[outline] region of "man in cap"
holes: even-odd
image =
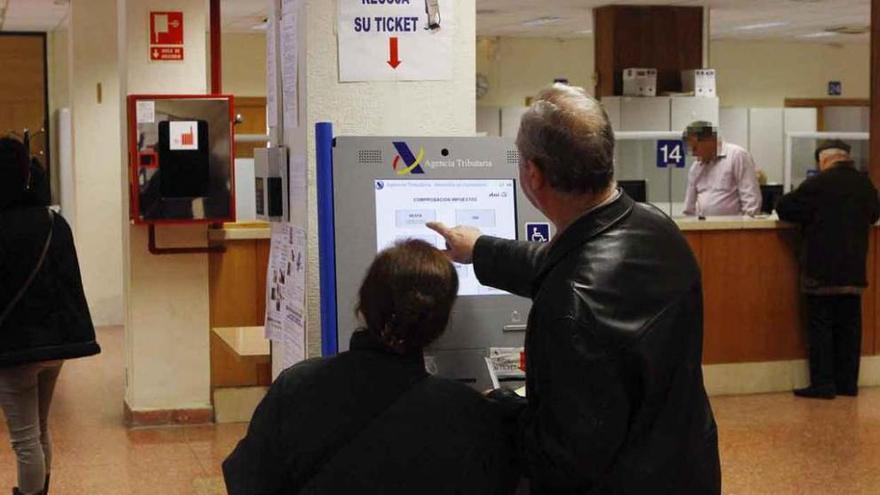
[[[821,142],[814,155],[820,172],[804,181],[797,189],[781,198],[777,208],[780,219],[799,224],[803,230],[801,290],[807,298],[810,386],[794,391],[795,395],[809,398],[832,399],[837,395],[857,396],[861,337],[861,293],[867,285],[866,264],[869,231],[880,215],[877,191],[867,176],[857,170],[850,156],[850,146],[839,139]]]
[[[688,215],[711,216],[720,216],[757,215],[761,212],[762,197],[754,162],[749,152],[737,145],[719,140],[716,128],[710,122],[696,121],[688,126],[683,135],[689,149],[696,159],[689,171],[684,213]]]

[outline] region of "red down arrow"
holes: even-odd
[[[391,37],[389,40],[389,44],[390,58],[387,63],[394,69],[395,69],[401,64],[401,60],[399,58],[399,43],[397,37]]]

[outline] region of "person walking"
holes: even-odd
[[[28,151],[22,143],[12,138],[2,138],[0,142],[0,407],[4,413],[17,463],[18,487],[12,489],[14,495],[48,494],[52,455],[48,417],[54,389],[64,360],[94,355],[100,352],[84,293],[71,229],[62,216],[49,209],[46,173],[34,174]]]

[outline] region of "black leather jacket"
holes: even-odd
[[[691,250],[675,224],[657,209],[635,202],[623,193],[619,199],[582,217],[548,246],[486,237],[479,238],[474,253],[475,271],[481,283],[534,299],[526,338],[527,402],[503,393],[492,394],[516,418],[521,461],[532,484],[532,494],[720,494],[720,472],[715,421],[704,389],[701,367],[702,341],[702,293],[700,272]]]

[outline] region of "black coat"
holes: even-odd
[[[535,494],[676,494],[699,495],[720,493],[720,468],[715,421],[704,389],[701,364],[703,330],[701,275],[691,250],[674,223],[654,207],[635,203],[623,193],[619,199],[579,219],[548,246],[481,236],[474,252],[475,271],[481,283],[534,299],[526,337],[527,401],[499,392],[491,394],[517,419],[520,456]]]
[[[877,191],[867,176],[857,171],[851,162],[842,163],[806,180],[795,190],[783,197],[776,208],[780,219],[802,225],[804,240],[802,258],[802,266],[805,290],[844,287],[867,287],[866,261],[870,228],[880,217],[880,204],[878,200]]]
[[[364,332],[356,332],[351,339],[351,350],[331,358],[309,360],[296,365],[281,374],[255,412],[247,434],[222,466],[229,495],[332,494],[507,494],[514,473],[509,440],[491,403],[463,384],[427,376],[422,355],[402,356],[386,352],[374,337]]]
[[[61,215],[56,214],[52,224],[53,236],[45,262],[31,285],[4,322],[0,326],[0,367],[52,360],[77,358],[98,354],[100,350],[95,338],[95,333],[83,289],[77,257],[70,227]],[[0,210],[0,313],[19,291],[38,263],[50,228],[50,218],[46,207],[20,207]]]

